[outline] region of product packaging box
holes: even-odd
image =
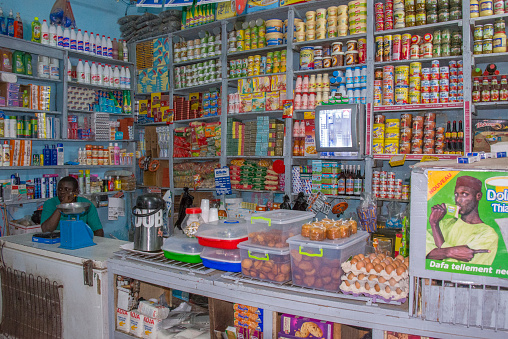
[[[491,145],[495,144],[499,142],[504,142],[508,141],[508,120],[497,120],[477,119],[472,120],[473,126],[473,152],[491,152]]]
[[[254,93],[252,96],[252,111],[257,112],[261,112],[265,111],[265,93]]]
[[[280,0],[280,6],[287,6],[295,4],[302,3],[309,1],[311,0]]]
[[[236,1],[225,1],[217,4],[216,15],[216,20],[221,20],[229,18],[236,16],[236,14],[235,5]]]
[[[286,90],[286,76],[285,74],[283,75],[275,75],[271,76],[271,91],[277,91]]]
[[[317,154],[316,148],[315,135],[315,122],[316,121],[308,119],[310,120],[304,120],[305,122],[305,146],[304,153],[306,156],[309,155],[313,155]]]
[[[278,8],[279,6],[279,0],[265,0],[261,1],[257,0],[248,0],[247,2],[246,13],[253,13],[259,11],[270,9]]]
[[[279,339],[280,337],[291,339],[297,338],[322,339],[333,339],[333,323],[331,322],[296,316],[287,314],[283,314],[281,317],[281,330],[279,333]]]
[[[238,93],[243,94],[248,94],[253,93],[254,90],[253,85],[253,79],[251,78],[249,79],[242,79],[238,80]]]
[[[266,76],[260,76],[262,77],[253,78],[252,80],[253,92],[255,93],[266,92],[270,91],[271,86],[270,81],[270,77]]]

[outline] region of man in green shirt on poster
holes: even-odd
[[[498,236],[495,230],[490,226],[484,223],[479,216],[478,205],[482,197],[482,182],[476,178],[469,176],[461,176],[456,180],[455,195],[455,201],[461,218],[451,218],[443,219],[447,212],[447,208],[445,204],[439,204],[432,207],[429,222],[432,229],[427,232],[426,241],[427,259],[468,262],[472,264],[487,265],[491,265],[496,255],[498,246]]]
[[[83,221],[91,228],[95,236],[99,236],[103,237],[104,233],[101,222],[98,215],[96,207],[87,199],[82,197],[78,197],[79,191],[79,185],[77,180],[74,177],[68,176],[60,180],[57,187],[57,197],[54,197],[48,200],[44,203],[41,218],[41,227],[43,232],[51,232],[59,229],[59,224],[60,220],[68,220],[69,216],[62,215],[60,209],[56,207],[61,204],[75,202],[87,202],[91,204],[89,210],[78,218]]]

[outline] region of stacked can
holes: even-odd
[[[235,25],[235,29],[228,34],[228,53],[238,52],[266,47],[267,46],[266,35],[267,32],[264,20],[260,19],[248,21],[242,23],[238,23]]]
[[[405,105],[409,103],[409,75],[410,67],[406,65],[400,66],[395,66],[395,105]]]
[[[349,32],[351,35],[365,33],[367,32],[367,0],[355,0],[348,3],[349,25]]]
[[[396,199],[398,200],[403,199],[403,186],[402,179],[396,179],[394,172],[378,171],[373,171],[373,192],[376,198],[389,199]],[[406,200],[409,198],[407,196]]]
[[[251,56],[241,59],[230,60],[229,63],[228,70],[229,78],[236,78],[277,73],[282,72],[286,72],[286,51],[268,52],[266,56],[257,55]]]
[[[174,54],[173,58],[175,63],[185,62],[198,59],[210,57],[217,56],[221,54],[221,39],[220,34],[216,35],[210,35],[206,32],[204,38],[174,43]]]
[[[213,82],[219,81],[221,78],[221,64],[219,60],[209,60],[197,63],[189,65],[179,67],[175,67],[174,79],[175,85],[175,89],[179,89],[188,87],[201,85]]]
[[[450,20],[457,20],[462,18],[461,0],[442,0],[438,1],[434,0],[429,1],[421,0],[386,0],[384,4],[381,2],[375,2],[376,24],[375,22],[376,31],[391,30],[389,29],[398,28],[418,26],[440,22],[446,22]]]

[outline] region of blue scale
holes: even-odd
[[[85,214],[88,210],[91,204],[87,202],[75,202],[73,203],[63,204],[56,206],[62,210],[61,214],[69,216],[72,220],[61,220],[59,224],[60,228],[60,248],[68,249],[72,250],[96,245],[93,241],[94,234],[90,227],[83,221],[78,218]]]

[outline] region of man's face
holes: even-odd
[[[75,190],[71,182],[59,182],[57,190],[57,195],[60,201],[62,202],[66,196],[68,197],[72,197],[74,200],[74,196],[78,194],[77,188],[76,190]]]
[[[462,215],[466,215],[470,213],[478,208],[478,201],[481,199],[482,193],[476,191],[469,187],[465,186],[457,186],[455,189],[455,201],[456,205],[460,208],[458,212]]]

